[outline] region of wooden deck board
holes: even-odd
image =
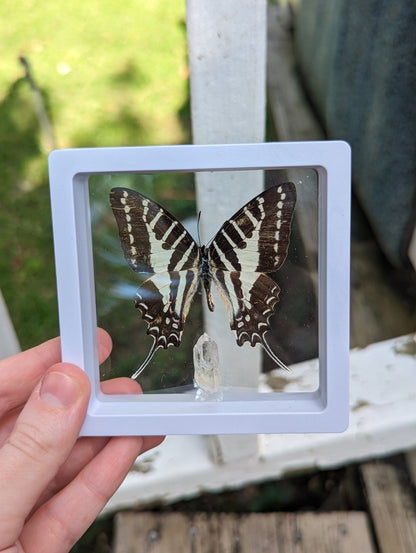
[[[279,552],[290,553],[334,553],[350,553],[354,552],[367,553],[372,553],[376,551],[373,546],[367,514],[363,512],[355,511],[347,512],[340,511],[322,514],[310,513],[290,513],[277,515],[281,522],[278,532],[279,536]]]
[[[245,515],[240,518],[235,517],[238,534],[236,540],[239,546],[238,553],[279,553],[278,538],[278,530],[276,516],[272,513],[269,514]]]
[[[121,512],[115,518],[115,530],[114,553],[134,553],[138,552],[155,553],[316,553],[349,553],[353,552],[368,553],[414,553],[416,549],[416,511],[415,494],[410,482],[410,477],[393,464],[383,461],[374,461],[361,465],[360,469],[364,483],[364,492],[368,501],[368,513],[363,511],[337,511],[326,513],[311,512],[246,514],[224,513]],[[373,526],[376,542],[372,537]]]
[[[159,513],[142,512],[138,513],[119,513],[116,517],[116,525],[114,553],[254,553],[340,553],[349,553],[356,551],[362,553],[376,553],[372,541],[367,515],[363,512],[335,512],[322,514],[308,513],[274,513],[242,515],[221,513],[213,514]]]
[[[361,471],[365,484],[369,506],[377,538],[380,553],[414,553],[416,549],[416,508],[410,489],[405,487],[400,481],[398,470],[392,465],[380,462],[362,464]]]

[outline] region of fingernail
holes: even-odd
[[[72,378],[63,373],[54,371],[49,373],[45,376],[41,385],[40,392],[41,399],[50,406],[63,408],[73,405],[77,400],[80,394],[80,389],[77,382]]]

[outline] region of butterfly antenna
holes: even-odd
[[[276,356],[267,343],[264,337],[263,338],[262,342],[261,342],[264,349],[272,360],[282,369],[288,372],[291,372],[289,368]]]
[[[159,349],[160,345],[157,345],[156,339],[153,345],[144,361],[141,365],[131,377],[134,380],[140,375],[150,362],[157,349]]]
[[[197,225],[197,231],[198,243],[200,247],[201,245],[200,228],[201,211],[198,212]]]

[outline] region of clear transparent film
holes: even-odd
[[[280,289],[265,339],[272,352],[289,370],[280,368],[258,342],[253,348],[248,340],[242,345],[237,345],[236,332],[231,330],[229,315],[215,284],[211,283],[214,311],[209,311],[203,283],[200,276],[183,328],[180,343],[166,348],[160,347],[137,378],[145,395],[184,394],[198,401],[221,401],[225,395],[249,392],[313,392],[319,388],[319,321],[318,313],[319,295],[319,174],[313,167],[261,171],[171,172],[155,173],[93,174],[88,181],[97,323],[111,334],[113,341],[112,355],[100,368],[100,380],[106,380],[121,376],[131,377],[144,362],[156,340],[146,332],[151,329],[142,311],[136,307],[137,291],[153,273],[137,272],[126,258],[117,222],[110,203],[110,192],[114,189],[133,190],[159,204],[187,229],[198,247],[209,245],[223,224],[245,205],[263,191],[291,181],[296,189],[296,201],[291,222],[287,255],[278,270],[267,274]],[[143,226],[141,235],[131,237],[126,231],[127,238],[149,248],[151,239]],[[168,284],[176,296],[185,293],[181,287]],[[254,236],[260,242],[271,237]],[[247,255],[246,251],[237,249],[237,254]],[[129,212],[133,218],[142,214]],[[176,297],[177,306],[184,300]]]

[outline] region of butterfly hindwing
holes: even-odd
[[[132,378],[136,378],[149,362],[157,349],[180,345],[185,321],[193,298],[197,289],[199,280],[197,269],[191,269],[182,271],[158,273],[146,280],[136,291],[135,304],[140,311],[143,319],[148,325],[147,334],[154,338],[154,344],[144,362]]]
[[[147,334],[153,336],[158,347],[179,346],[187,314],[198,284],[198,274],[196,269],[183,271],[159,273],[146,280],[137,290],[135,299],[136,307],[142,312],[142,318],[149,324]]]
[[[253,347],[259,342],[276,363],[280,366],[286,368],[270,348],[265,339],[265,335],[270,329],[269,320],[279,299],[280,288],[267,274],[251,272],[230,272],[219,269],[214,271],[213,279],[227,310],[231,330],[235,333],[237,345],[242,346],[246,341]]]
[[[110,194],[110,203],[118,226],[120,239],[126,261],[133,270],[140,273],[156,273],[170,271],[180,271],[197,266],[199,259],[199,247],[180,222],[161,206],[152,200],[135,191],[123,188],[113,188]]]
[[[277,271],[286,259],[289,243],[291,224],[296,198],[296,189],[293,183],[284,183],[272,187],[255,197],[225,222],[209,246],[209,254],[213,267],[231,271],[242,271],[267,273]]]

